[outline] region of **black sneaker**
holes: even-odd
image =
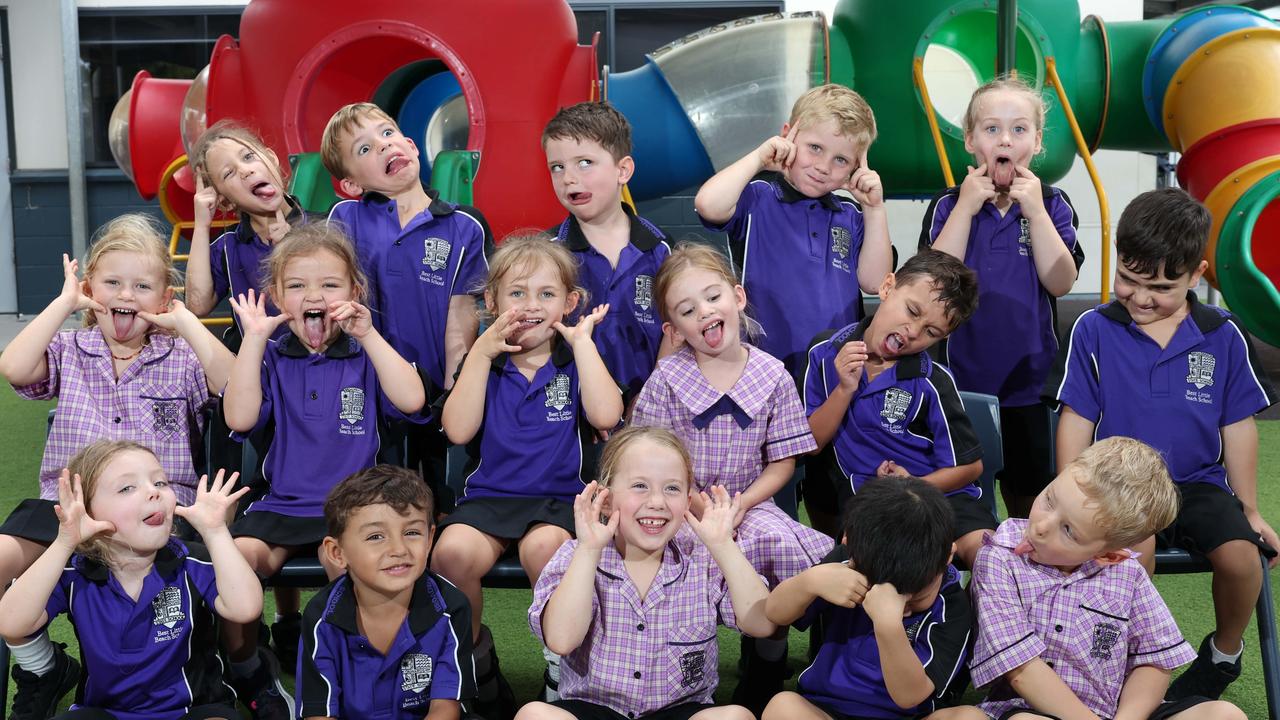
[[[283,671],[291,675],[296,674],[298,651],[301,627],[301,613],[290,613],[271,625],[270,635],[273,648]]]
[[[77,685],[80,675],[80,666],[77,660],[65,652],[66,644],[54,642],[54,667],[43,675],[37,675],[14,664],[11,675],[16,685],[11,717],[15,720],[45,720],[53,716],[62,697]]]
[[[1242,656],[1233,663],[1222,662],[1214,663],[1212,659],[1211,634],[1205,637],[1200,646],[1198,655],[1186,671],[1173,681],[1166,694],[1166,700],[1178,700],[1192,696],[1201,696],[1215,700],[1219,699],[1226,687],[1240,676],[1242,668]]]
[[[777,660],[766,660],[753,652],[746,656],[745,669],[732,695],[731,703],[745,707],[757,717],[761,716],[765,708],[774,695],[782,691],[784,683],[789,674],[786,653]]]
[[[501,672],[496,652],[490,652],[490,671],[482,677],[477,678],[477,696],[470,704],[470,712],[487,720],[511,720],[515,715],[517,708],[514,691]],[[485,701],[480,698],[481,693],[488,694],[491,682],[496,685],[496,693],[491,700]]]
[[[251,677],[234,680],[232,684],[238,698],[256,720],[293,720],[295,709],[293,698],[280,683],[280,665],[271,650],[260,647],[258,651],[261,664]]]

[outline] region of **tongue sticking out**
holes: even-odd
[[[1032,552],[1035,548],[1024,538],[1014,549],[1014,554],[1019,556],[1026,555]]]
[[[277,196],[278,192],[277,188],[270,183],[264,182],[254,187],[252,191],[255,196],[263,200],[269,200],[274,198]]]
[[[151,526],[158,526],[164,523],[165,517],[162,512],[156,512],[144,519],[144,524]]]
[[[318,348],[324,343],[326,336],[324,318],[321,314],[309,314],[304,316],[304,331],[307,337],[308,345],[313,348]]]
[[[704,338],[710,347],[715,348],[719,346],[723,339],[723,323],[718,323],[703,331]]]
[[[115,339],[119,341],[126,339],[130,335],[137,317],[135,313],[127,313],[111,312],[114,327]]]
[[[904,342],[899,334],[895,333],[891,333],[885,340],[884,347],[890,355],[896,355],[903,349]]]
[[[398,172],[409,164],[409,160],[404,157],[396,157],[389,162],[386,167],[386,172],[388,175],[392,175]]]
[[[1007,191],[1010,187],[1016,174],[1014,163],[1009,158],[998,158],[991,170],[990,174],[993,184],[997,190],[1003,192]]]

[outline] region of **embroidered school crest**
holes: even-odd
[[[1025,246],[1029,246],[1031,241],[1030,232],[1030,220],[1024,217],[1019,219],[1020,228],[1020,232],[1018,240],[1019,244]]]
[[[635,282],[635,305],[647,311],[651,306],[653,301],[652,292],[653,276],[643,275],[636,275]]]
[[[570,379],[568,375],[561,373],[555,376],[547,385],[545,391],[545,406],[556,409],[557,411],[562,410],[569,404],[570,388]]]
[[[898,388],[891,388],[886,391],[881,416],[891,423],[897,423],[904,419],[912,399],[912,393]]]
[[[175,624],[185,619],[185,614],[182,609],[182,599],[181,592],[178,587],[167,586],[160,591],[152,601],[153,619],[153,624],[173,628]]]
[[[1108,659],[1120,637],[1120,629],[1118,625],[1108,622],[1102,622],[1094,627],[1090,656],[1099,659]]]
[[[1213,376],[1216,360],[1212,354],[1198,351],[1188,354],[1188,360],[1189,372],[1185,382],[1195,385],[1199,389],[1214,385]]]
[[[430,656],[418,653],[412,653],[403,657],[400,664],[401,682],[401,691],[409,693],[420,693],[430,686],[433,672],[433,662]]]
[[[847,228],[839,226],[831,227],[831,252],[846,260],[849,256],[851,243],[851,233]]]
[[[339,418],[353,425],[363,420],[364,414],[365,393],[363,389],[356,387],[342,388],[340,395],[341,406]]]
[[[921,617],[911,625],[905,628],[907,638],[910,643],[914,644],[916,641],[924,625],[925,617]]]
[[[182,425],[183,417],[182,409],[183,401],[179,399],[154,399],[151,404],[151,409],[153,428],[157,434],[168,435],[180,429]]]
[[[706,650],[698,650],[685,653],[680,657],[681,681],[681,687],[692,688],[702,683],[705,676]]]
[[[424,256],[421,264],[428,266],[433,271],[438,271],[446,266],[451,250],[451,243],[442,238],[429,237],[424,240]]]

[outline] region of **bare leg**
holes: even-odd
[[[1223,653],[1233,654],[1240,649],[1244,631],[1252,614],[1261,588],[1262,574],[1257,546],[1245,540],[1232,540],[1206,554],[1213,567],[1212,591],[1216,622],[1213,644]]]
[[[481,581],[485,573],[491,569],[506,548],[506,541],[495,538],[473,527],[462,524],[454,524],[445,528],[432,551],[431,570],[446,578],[464,592],[471,604],[473,642],[479,640],[483,606]]]

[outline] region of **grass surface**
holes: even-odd
[[[4,474],[0,489],[0,511],[6,514],[21,500],[38,494],[38,471],[44,443],[45,416],[54,403],[23,401],[7,388],[0,388],[0,467]],[[529,590],[487,590],[485,597],[485,622],[491,627],[500,653],[503,670],[521,701],[530,700],[540,687],[544,665],[539,646],[528,628],[526,613],[532,597]],[[1196,646],[1214,625],[1208,574],[1156,577],[1156,583],[1188,640]],[[1280,475],[1280,421],[1260,422],[1259,485],[1260,505],[1264,514],[1273,524],[1280,523],[1280,489],[1275,482]],[[1224,697],[1240,706],[1251,719],[1267,717],[1255,619],[1247,632],[1243,676],[1229,688]],[[722,690],[717,697],[727,698],[736,682],[736,664],[739,653],[737,635],[722,629],[720,634]],[[791,643],[791,666],[797,671],[806,666],[807,635],[794,632]],[[74,647],[74,640],[64,616],[55,622],[51,632],[55,639]],[[273,601],[267,593],[268,614],[273,611]],[[1277,572],[1272,572],[1273,588]]]

